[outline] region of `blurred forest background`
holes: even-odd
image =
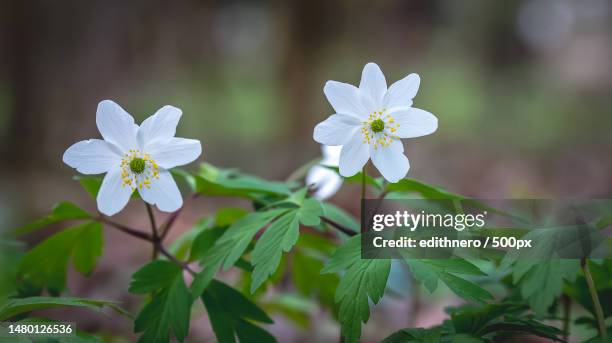
[[[177,135],[203,141],[203,160],[221,167],[236,167],[269,179],[284,179],[295,169],[320,155],[320,148],[312,139],[313,126],[333,112],[321,91],[326,79],[358,84],[363,65],[370,61],[378,62],[390,83],[416,71],[423,80],[414,105],[438,115],[440,128],[434,135],[404,142],[412,167],[409,176],[470,196],[486,198],[513,197],[557,198],[576,197],[611,198],[612,186],[612,3],[606,0],[442,1],[350,1],[346,0],[274,1],[3,1],[0,8],[0,223],[3,228],[15,227],[41,215],[59,200],[71,200],[93,209],[94,204],[71,178],[75,172],[60,161],[64,150],[76,141],[99,136],[94,121],[98,101],[112,98],[140,122],[164,104],[173,104],[184,111]],[[73,294],[123,301],[134,313],[140,300],[125,294],[129,277],[150,256],[147,247],[113,232],[106,232],[106,254],[90,280],[74,275],[69,283]],[[363,333],[367,339],[378,339],[405,325],[429,325],[441,322],[446,297],[440,296],[418,310],[407,302],[384,301]],[[83,318],[79,328],[112,333],[131,333],[130,323],[108,317]],[[179,226],[183,230],[228,201],[221,199],[201,199],[187,211]],[[296,340],[313,334],[281,317],[271,329],[278,337]],[[355,214],[359,205],[354,200],[358,190],[348,185],[331,201]],[[147,227],[142,204],[132,204],[117,219]],[[337,338],[337,329],[329,317],[318,318],[312,310],[318,333]],[[205,316],[191,327],[197,337],[212,338]]]

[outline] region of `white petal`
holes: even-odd
[[[153,142],[149,143],[146,151],[157,164],[163,168],[168,169],[190,163],[199,157],[202,151],[201,144],[199,140],[174,137],[166,140],[154,140]]]
[[[338,167],[339,163],[340,154],[341,152],[342,146],[321,145],[322,155],[323,157],[320,164],[327,166]]]
[[[374,63],[368,63],[364,67],[359,88],[362,92],[363,95],[369,97],[373,103],[373,107],[380,108],[382,107],[383,98],[387,90],[387,86],[385,77],[378,65]]]
[[[342,179],[335,171],[320,165],[316,165],[311,168],[306,176],[306,184],[315,188],[314,197],[320,200],[326,200],[335,194],[340,188],[342,184]]]
[[[417,93],[419,87],[420,81],[419,75],[413,73],[391,85],[385,94],[383,102],[385,107],[391,111],[395,111],[409,108],[412,104],[412,100]]]
[[[339,164],[339,170],[341,175],[347,177],[353,176],[361,170],[368,160],[370,156],[368,144],[364,143],[361,132],[356,132],[353,136],[342,148]]]
[[[363,104],[361,94],[359,89],[352,85],[335,81],[328,81],[324,87],[324,92],[328,100],[334,109],[339,114],[343,114],[352,116],[358,118],[365,118],[369,112]]]
[[[111,168],[116,167],[120,164],[121,157],[117,152],[117,148],[111,146],[111,144],[103,140],[95,139],[91,139],[78,142],[69,147],[65,152],[63,156],[64,163],[84,174],[98,174],[108,172]]]
[[[339,114],[335,114],[318,124],[314,129],[313,138],[316,142],[327,145],[342,145],[348,141],[353,134],[358,129],[361,124],[359,120],[349,115]]]
[[[132,193],[132,188],[128,186],[122,187],[121,169],[117,167],[110,170],[104,178],[100,189],[97,196],[97,204],[100,212],[108,216],[112,216],[122,210],[128,202]]]
[[[400,126],[397,130],[396,134],[402,138],[413,138],[431,134],[437,130],[438,124],[437,118],[432,114],[426,111],[416,108],[410,108],[410,109],[392,114],[393,117]]]
[[[174,137],[176,133],[176,128],[183,112],[174,106],[166,105],[160,109],[154,114],[145,120],[140,126],[137,135],[139,146],[146,151],[147,145],[146,144],[158,139],[163,140]]]
[[[381,174],[388,182],[395,183],[405,177],[410,167],[408,159],[403,153],[404,148],[402,142],[399,140],[394,140],[389,147],[379,147],[375,150],[371,149],[372,158],[372,162]]]
[[[134,118],[113,101],[105,100],[99,103],[97,108],[96,121],[98,129],[105,140],[116,145],[124,151],[131,149],[137,148],[136,134],[137,134],[138,127],[134,122]]]
[[[165,212],[174,212],[182,206],[183,202],[180,192],[176,184],[169,171],[162,169],[159,172],[159,178],[152,181],[150,188],[145,188],[139,189],[139,192],[144,201],[152,205],[156,205],[159,210]]]

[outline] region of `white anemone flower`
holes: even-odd
[[[137,190],[144,201],[165,212],[174,212],[182,206],[183,200],[169,169],[190,163],[199,157],[202,151],[200,140],[174,137],[177,125],[182,114],[181,110],[172,106],[164,106],[138,126],[131,115],[113,101],[105,100],[99,103],[96,115],[96,123],[99,131],[104,139],[90,139],[75,143],[64,152],[63,161],[71,167],[84,174],[99,174],[106,173],[97,196],[97,204],[100,212],[109,216],[116,214],[126,206],[132,193]]]
[[[412,100],[419,89],[420,77],[416,74],[411,74],[393,84],[388,89],[384,75],[376,63],[368,63],[364,67],[359,88],[349,84],[329,80],[324,87],[324,93],[336,113],[315,127],[313,136],[314,140],[322,144],[342,147],[339,163],[339,171],[342,176],[352,176],[361,170],[370,158],[375,166],[387,181],[394,183],[405,177],[410,167],[408,159],[404,154],[404,149],[401,138],[412,138],[427,135],[436,131],[438,125],[436,116],[426,111],[412,107]]]
[[[310,168],[306,176],[306,184],[313,187],[315,191],[312,196],[320,200],[325,200],[333,196],[339,190],[342,185],[343,181],[336,171],[335,171],[327,167],[338,167],[341,149],[341,146],[333,146],[321,145],[323,159],[318,164]]]

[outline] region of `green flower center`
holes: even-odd
[[[136,157],[131,160],[129,164],[130,169],[133,173],[138,174],[142,173],[145,169],[146,164],[144,159]]]
[[[376,133],[382,132],[384,130],[385,126],[385,124],[383,120],[381,119],[377,119],[371,122],[371,130]]]

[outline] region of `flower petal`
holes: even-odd
[[[348,141],[352,135],[358,128],[361,124],[359,120],[352,116],[343,114],[335,114],[318,124],[314,129],[313,138],[316,142],[327,145],[342,145]]]
[[[413,73],[391,85],[384,96],[383,102],[384,106],[391,111],[395,111],[409,108],[412,104],[412,100],[417,93],[420,83],[420,79],[419,75]]]
[[[97,204],[100,212],[108,216],[112,216],[122,210],[128,202],[133,191],[131,187],[122,185],[121,170],[119,167],[110,169],[104,178],[97,196]]]
[[[364,143],[360,132],[356,132],[346,144],[342,148],[339,164],[339,171],[342,176],[349,177],[354,175],[361,170],[368,160],[370,156],[368,144]]]
[[[181,138],[173,137],[166,140],[155,140],[148,144],[146,151],[157,164],[163,168],[168,169],[190,163],[199,157],[202,151],[200,140]]]
[[[139,145],[142,149],[146,150],[147,144],[157,139],[164,140],[174,137],[176,133],[176,128],[183,112],[174,106],[167,105],[159,109],[155,114],[154,114],[143,121],[138,130],[137,137]]]
[[[152,205],[156,205],[159,210],[165,212],[174,212],[182,206],[183,200],[179,190],[169,171],[161,169],[159,173],[159,178],[152,181],[150,187],[151,188],[143,188],[138,190],[143,200]]]
[[[369,97],[373,103],[373,107],[378,108],[382,107],[383,98],[387,90],[387,86],[385,77],[378,65],[374,63],[367,63],[363,70],[359,88],[364,96]]]
[[[392,114],[392,115],[396,122],[400,125],[396,133],[400,138],[413,138],[431,134],[437,130],[438,125],[438,121],[435,115],[434,115],[429,112],[416,108],[410,108],[410,109]]]
[[[393,140],[390,146],[371,150],[372,158],[373,163],[381,174],[388,182],[395,183],[405,177],[410,167],[408,159],[403,153],[404,148],[402,142],[399,140]]]
[[[341,150],[342,146],[321,145],[322,155],[323,157],[320,163],[322,165],[336,167],[338,167]]]
[[[139,127],[134,122],[134,118],[118,105],[114,102],[109,100],[104,100],[99,103],[97,108],[96,121],[98,129],[105,140],[116,145],[124,151],[131,149],[137,148],[136,134]]]
[[[314,197],[320,200],[326,200],[335,194],[340,188],[343,182],[342,179],[335,171],[320,165],[314,165],[309,171],[306,176],[306,184],[310,186],[311,185],[315,188]]]
[[[65,152],[63,156],[63,162],[75,169],[79,172],[85,174],[99,174],[107,172],[114,167],[118,167],[122,158],[118,153],[116,148],[106,141],[98,139],[91,139],[78,142],[69,147]]]
[[[358,118],[358,119],[366,117],[369,112],[363,104],[361,94],[359,89],[352,85],[335,81],[328,81],[324,87],[324,92],[329,102],[337,113],[352,116]]]

